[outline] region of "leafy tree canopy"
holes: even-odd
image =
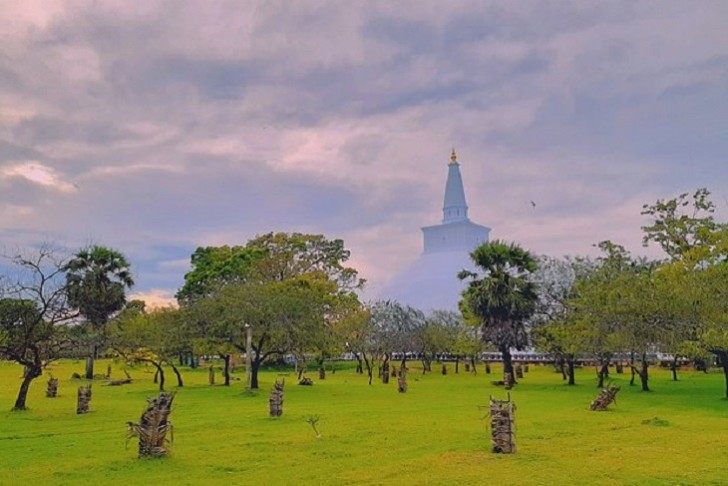
[[[103,246],[93,246],[80,250],[65,266],[69,304],[74,307],[91,323],[94,328],[98,328],[106,323],[111,315],[121,310],[126,302],[126,290],[135,285],[130,270],[130,264],[120,252]]]
[[[322,273],[332,280],[343,292],[363,288],[364,280],[360,279],[356,270],[343,265],[350,258],[350,251],[345,249],[343,241],[339,239],[329,240],[322,235],[294,233],[269,233],[252,239],[244,246],[201,247],[194,252],[191,259],[192,269],[185,277],[185,283],[176,296],[180,301],[208,295],[216,289],[232,283],[246,281],[280,281],[312,273]]]

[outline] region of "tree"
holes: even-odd
[[[575,385],[575,364],[577,357],[587,351],[590,340],[590,329],[583,320],[578,319],[571,302],[576,294],[575,290],[577,282],[588,277],[595,270],[595,264],[591,259],[579,258],[558,259],[544,256],[539,259],[538,268],[534,275],[534,281],[538,288],[538,296],[537,309],[532,319],[532,336],[536,346],[554,357],[569,385]]]
[[[658,200],[653,205],[644,204],[642,214],[652,217],[651,224],[641,227],[645,234],[642,243],[656,242],[669,257],[670,264],[664,266],[663,272],[669,282],[663,286],[663,294],[670,293],[665,300],[665,307],[673,311],[672,335],[667,344],[674,357],[672,366],[674,379],[676,379],[677,356],[688,353],[700,354],[700,347],[712,349],[716,357],[721,355],[722,345],[716,345],[716,336],[721,334],[721,321],[712,310],[701,313],[706,309],[719,304],[717,298],[722,289],[714,279],[715,275],[721,273],[728,260],[728,224],[716,222],[714,218],[715,205],[710,198],[710,191],[701,187],[691,197],[687,192],[668,200]],[[705,292],[710,289],[709,293],[695,295],[694,291]],[[708,319],[704,323],[699,319]]]
[[[99,347],[104,341],[105,327],[110,317],[123,308],[126,301],[126,290],[135,285],[130,272],[130,264],[120,252],[103,246],[92,246],[78,252],[65,266],[67,283],[68,301],[87,320],[90,349],[86,367],[86,379],[93,379],[94,363]]]
[[[428,371],[431,371],[431,362],[441,356],[455,354],[456,342],[459,336],[462,320],[458,313],[442,310],[433,310],[426,318],[423,326],[416,330],[415,335],[415,341],[423,363],[423,374]],[[457,356],[456,358],[456,371],[458,366]]]
[[[458,371],[459,361],[464,358],[470,363],[472,373],[477,374],[477,360],[486,347],[484,342],[480,334],[480,329],[476,326],[467,325],[462,316],[458,313],[457,318],[458,324],[455,329],[455,333],[452,351],[456,359],[456,374]]]
[[[418,351],[417,334],[425,327],[426,321],[424,314],[419,310],[395,301],[377,301],[370,305],[370,314],[376,335],[376,341],[379,346],[379,353],[386,362],[391,358],[392,354],[396,353],[401,356],[401,367],[406,367],[407,359]]]
[[[712,245],[716,234],[721,231],[722,225],[715,222],[713,214],[715,210],[715,205],[710,199],[710,192],[705,188],[700,188],[692,196],[692,202],[689,198],[689,193],[683,193],[675,198],[667,200],[658,199],[653,205],[644,204],[641,214],[649,216],[653,219],[652,223],[641,228],[645,234],[643,238],[643,245],[647,246],[651,241],[658,244],[671,260],[679,260],[690,250],[700,247],[708,247]]]
[[[335,281],[340,289],[350,291],[363,288],[365,281],[359,278],[356,270],[343,265],[350,258],[350,251],[345,248],[343,240],[337,239],[329,240],[322,235],[295,233],[267,233],[250,240],[243,246],[198,247],[191,257],[192,270],[185,275],[185,283],[176,295],[180,302],[187,300],[206,296],[218,289],[227,285],[252,279],[261,280],[282,280],[314,272],[322,272]]]
[[[344,344],[346,350],[354,355],[358,362],[356,372],[363,375],[365,365],[370,385],[371,385],[373,376],[373,362],[375,358],[381,351],[380,344],[377,339],[377,331],[374,327],[370,308],[363,307],[351,313],[343,320],[338,328],[339,336]]]
[[[460,279],[469,279],[468,286],[463,292],[460,308],[467,321],[473,322],[481,326],[483,339],[497,346],[503,357],[505,377],[513,381],[513,372],[511,349],[523,349],[528,343],[526,324],[535,311],[536,302],[538,298],[535,286],[529,279],[538,266],[532,254],[513,243],[507,243],[496,240],[479,246],[470,255],[476,266],[482,271],[481,275],[473,272],[463,271],[458,275]]]
[[[682,284],[675,304],[682,308],[681,313],[694,316],[694,327],[688,327],[694,336],[697,349],[702,349],[716,355],[725,377],[725,398],[728,398],[728,287],[726,283],[728,279],[728,225],[723,225],[715,234],[710,245],[694,248],[686,252],[680,260],[670,264],[668,268]]]
[[[271,233],[253,238],[243,247],[233,247],[234,251],[220,251],[208,250],[196,253],[218,256],[193,260],[193,273],[203,267],[207,269],[202,279],[204,291],[179,301],[182,305],[191,309],[196,319],[197,336],[245,352],[245,324],[252,327],[252,388],[258,388],[258,370],[263,361],[272,356],[315,349],[320,353],[326,352],[321,346],[331,335],[332,327],[348,312],[360,306],[355,290],[364,286],[355,269],[344,266],[350,254],[344,247],[342,240],[329,240],[322,236],[296,233]],[[186,284],[193,280],[189,273]],[[208,266],[210,260],[217,263]]]
[[[698,328],[698,337],[700,342],[708,351],[716,356],[724,373],[725,381],[725,398],[728,398],[728,289],[726,285],[728,281],[728,264],[722,264],[708,267],[692,274],[694,285],[691,292],[698,303],[697,307],[700,314],[700,324]]]
[[[20,272],[16,281],[6,283],[0,290],[0,358],[14,361],[24,366],[24,375],[13,410],[22,410],[26,408],[27,395],[32,381],[41,375],[44,367],[51,361],[56,358],[65,342],[65,327],[60,325],[74,316],[68,308],[63,279],[63,262],[47,247],[42,247],[33,255],[18,255],[10,259]]]
[[[630,351],[630,367],[634,375],[639,375],[643,391],[649,391],[649,357],[665,341],[667,333],[673,331],[670,327],[672,320],[662,304],[662,297],[658,285],[658,263],[641,258],[634,259],[625,248],[605,240],[598,245],[605,254],[598,259],[599,267],[586,278],[577,283],[573,304],[578,319],[585,321],[591,329],[589,349],[600,357],[601,367],[599,382],[602,386],[612,355],[619,351]],[[639,360],[639,367],[635,366],[635,358]]]
[[[249,283],[227,286],[220,290],[220,302],[226,310],[222,320],[229,343],[242,353],[246,350],[244,325],[249,324],[252,333],[251,388],[255,389],[259,388],[258,375],[261,364],[270,357],[283,355],[293,351],[300,357],[305,351],[312,348],[325,332],[328,305],[336,305],[336,285],[331,281],[321,276],[308,275],[279,281],[269,281],[257,283]]]
[[[249,274],[253,262],[263,256],[262,251],[249,247],[224,245],[219,247],[198,247],[191,257],[192,270],[184,276],[185,283],[176,294],[178,301],[183,302],[206,296],[222,286],[244,280]]]
[[[181,374],[175,365],[174,360],[181,350],[187,348],[187,336],[183,334],[186,328],[182,325],[180,311],[173,308],[161,308],[148,313],[134,308],[129,312],[124,312],[110,325],[109,334],[109,340],[113,349],[126,360],[150,363],[155,367],[159,376],[159,383],[160,391],[164,390],[165,383],[164,364],[171,366],[177,378],[178,386],[184,386]]]
[[[247,243],[246,248],[260,256],[252,264],[251,275],[254,279],[269,281],[280,281],[308,274],[319,273],[326,275],[328,279],[334,282],[340,292],[349,293],[363,288],[366,280],[359,278],[357,270],[343,265],[350,259],[350,251],[345,248],[343,240],[339,239],[328,240],[322,235],[318,235],[295,233],[269,233],[257,237]]]

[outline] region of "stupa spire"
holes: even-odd
[[[443,210],[443,223],[447,223],[459,221],[468,221],[467,213],[468,207],[466,202],[463,184],[456,153],[453,147],[448,166],[448,175],[446,183]]]

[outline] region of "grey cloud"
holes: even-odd
[[[646,201],[704,184],[728,194],[724,163],[728,106],[726,53],[716,49],[716,39],[728,40],[714,23],[698,32],[690,22],[720,17],[725,10],[721,3],[692,6],[679,2],[644,3],[524,2],[480,4],[422,2],[292,2],[226,3],[162,2],[141,6],[80,5],[54,18],[47,29],[30,29],[7,44],[7,54],[0,57],[0,106],[30,108],[17,120],[0,118],[0,168],[33,159],[54,169],[67,181],[78,184],[78,192],[61,194],[16,177],[0,180],[0,202],[31,206],[34,215],[22,225],[0,226],[2,239],[32,244],[48,232],[76,247],[92,240],[123,248],[135,262],[142,288],[173,288],[184,271],[158,262],[185,259],[197,245],[215,235],[243,240],[269,230],[309,230],[354,237],[351,246],[366,247],[367,265],[384,275],[393,269],[376,269],[378,260],[405,266],[420,226],[438,221],[448,150],[453,143],[462,155],[472,218],[492,226],[497,236],[515,235],[539,247],[573,252],[588,251],[593,236],[639,219],[624,219],[626,202]],[[690,33],[690,50],[674,52],[674,40]],[[623,232],[638,242],[639,225]],[[397,248],[405,226],[414,234]],[[323,156],[327,171],[309,162]],[[527,202],[537,200],[536,212]]]

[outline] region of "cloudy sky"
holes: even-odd
[[[73,249],[93,242],[118,248],[132,260],[140,294],[161,297],[172,295],[181,284],[191,252],[199,245],[240,244],[267,231],[303,231],[343,238],[352,252],[352,262],[376,289],[418,256],[421,246],[420,226],[439,222],[450,148],[458,151],[472,220],[492,227],[492,237],[515,241],[540,254],[593,254],[593,243],[610,237],[638,253],[650,252],[640,246],[641,204],[705,186],[712,191],[722,219],[728,212],[728,1],[597,2],[579,1],[454,2],[430,1],[110,1],[0,0],[0,246],[7,248],[52,241]]]

